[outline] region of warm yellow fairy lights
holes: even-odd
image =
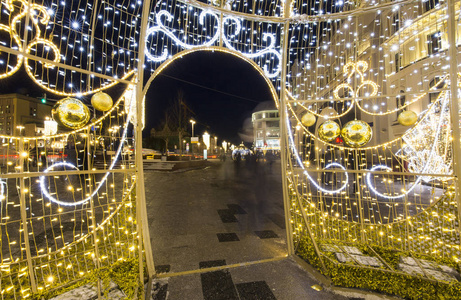
[[[356,63],[350,62],[343,66],[343,71],[346,76],[347,74],[347,83],[340,84],[339,86],[335,88],[333,92],[334,98],[338,100],[340,99],[339,92],[340,90],[345,89],[351,93],[356,97],[359,97],[361,93],[361,90],[367,86],[371,86],[373,91],[364,93],[364,97],[372,97],[376,95],[378,91],[378,87],[376,83],[370,80],[364,80],[364,73],[368,68],[368,64],[364,61],[359,61]],[[358,74],[360,78],[360,82],[356,91],[355,92],[350,82],[351,77],[354,73]]]
[[[54,106],[52,112],[53,116],[55,120],[61,123],[65,126],[72,129],[78,129],[82,127],[89,121],[90,117],[90,113],[88,107],[79,100],[72,98],[66,98],[57,102]]]
[[[112,107],[111,109],[107,111],[99,118],[78,129],[63,133],[50,135],[36,136],[20,137],[16,136],[4,135],[0,135],[0,138],[7,139],[18,140],[22,138],[26,141],[35,140],[51,139],[55,139],[64,137],[67,139],[68,136],[78,133],[81,133],[86,131],[92,127],[101,124],[103,120],[110,116],[113,111],[116,110],[119,105],[123,102],[128,101],[128,98],[122,96]],[[126,89],[128,91],[133,88],[134,85],[130,85],[131,87]],[[131,79],[134,83],[135,78]]]
[[[404,110],[409,106],[421,100],[431,92],[437,90],[438,85],[443,82],[447,79],[447,74],[438,79],[436,83],[430,88],[428,92],[421,93],[420,95],[408,101],[396,108],[382,112],[375,113],[367,110],[363,108],[358,100],[358,96],[350,97],[343,97],[343,100],[339,95],[339,90],[346,88],[354,94],[353,88],[347,83],[343,83],[338,86],[335,90],[335,100],[345,101],[349,100],[352,102],[346,110],[340,114],[328,115],[323,115],[312,110],[306,107],[303,103],[304,101],[295,99],[293,95],[287,90],[288,98],[298,106],[318,117],[321,117],[325,119],[338,119],[348,114],[352,109],[355,105],[363,112],[369,115],[374,116],[383,116],[388,115]],[[360,97],[359,101],[365,99],[368,97],[370,98],[376,96],[371,94],[365,97]],[[371,81],[367,84],[378,87],[377,85]],[[360,88],[366,86],[362,83]],[[459,73],[458,76],[461,76]],[[375,89],[373,86],[373,90]]]
[[[49,47],[53,50],[54,56],[54,62],[58,62],[60,58],[60,52],[57,46],[50,41],[40,37],[41,33],[39,22],[43,25],[48,25],[50,18],[49,13],[45,7],[37,4],[31,4],[24,0],[18,0],[21,4],[22,11],[11,19],[9,26],[2,24],[0,28],[9,33],[17,44],[19,51],[22,51],[19,34],[16,29],[17,24],[21,23],[20,20],[26,17],[28,12],[29,6],[34,13],[30,14],[35,31],[35,37],[27,46],[26,53],[30,54],[32,47],[41,44]],[[23,56],[18,56],[16,64],[10,71],[0,75],[0,78],[4,78],[13,75],[20,67],[23,60]],[[24,58],[25,68],[31,78],[34,79],[34,77],[27,62],[27,58]],[[13,0],[8,0],[6,6],[12,13],[14,10]],[[47,68],[53,68],[51,64],[46,63],[43,65]]]
[[[251,39],[241,41],[238,36],[231,42],[236,44],[236,51],[217,47],[198,47],[181,52],[162,39],[153,40],[153,46],[146,44],[146,48],[156,46],[159,54],[164,48],[171,55],[163,64],[147,61],[142,66],[148,73],[149,69],[152,75],[148,82],[143,88],[144,95],[153,79],[163,71],[172,62],[190,53],[197,51],[218,51],[231,54],[251,63],[268,84],[277,107],[279,107],[278,94],[288,95],[287,107],[292,113],[293,125],[303,129],[306,134],[301,130],[297,131],[292,139],[292,143],[299,147],[303,161],[297,162],[290,156],[284,161],[291,166],[286,169],[287,195],[292,198],[286,200],[292,211],[287,212],[287,216],[292,215],[289,221],[293,226],[293,242],[295,243],[308,235],[307,231],[312,231],[312,242],[316,240],[337,242],[352,241],[363,245],[376,244],[397,249],[409,249],[418,253],[429,253],[435,256],[449,256],[459,260],[459,247],[455,229],[457,217],[453,192],[447,188],[448,181],[440,180],[441,187],[434,185],[427,187],[428,191],[416,191],[409,197],[404,199],[400,202],[389,199],[380,199],[369,190],[364,183],[364,172],[372,166],[378,163],[387,163],[395,169],[387,173],[383,171],[374,172],[372,180],[379,184],[384,195],[393,195],[401,191],[408,191],[411,187],[411,180],[400,180],[396,174],[404,178],[409,172],[402,157],[392,152],[396,148],[403,148],[403,139],[408,135],[403,132],[403,136],[375,146],[357,149],[349,142],[352,147],[347,147],[330,143],[326,143],[307,130],[307,127],[323,122],[327,124],[331,122],[336,125],[332,136],[337,136],[338,123],[331,120],[343,117],[354,109],[357,117],[362,112],[372,116],[385,116],[404,109],[413,103],[422,100],[428,93],[413,98],[395,109],[374,112],[366,111],[367,104],[362,101],[389,97],[378,93],[379,84],[385,86],[384,82],[387,77],[379,67],[385,64],[380,62],[377,69],[369,70],[368,63],[362,60],[355,62],[350,60],[367,57],[368,53],[362,55],[358,54],[369,50],[365,47],[368,37],[357,37],[360,33],[351,27],[346,27],[351,24],[346,11],[338,14],[344,16],[342,22],[338,22],[338,31],[344,28],[350,28],[346,32],[351,38],[347,37],[344,47],[351,49],[337,60],[327,61],[323,64],[323,55],[330,57],[340,56],[344,53],[336,53],[336,49],[343,47],[330,41],[326,32],[324,45],[319,40],[312,43],[315,47],[303,42],[299,43],[298,59],[302,60],[306,56],[303,67],[307,68],[307,62],[315,64],[314,60],[318,58],[315,77],[319,78],[331,71],[336,66],[335,75],[323,81],[320,91],[324,88],[333,94],[333,99],[319,99],[311,102],[318,108],[312,109],[305,106],[308,101],[297,100],[284,88],[290,85],[288,77],[294,75],[294,71],[285,78],[275,78],[273,82],[269,80],[260,66],[266,64],[272,68],[276,63],[270,61],[274,59],[269,56],[252,60],[238,52],[248,45],[254,46],[250,52],[263,48],[266,41],[253,43],[253,36],[249,35]],[[107,201],[101,206],[104,218],[93,224],[89,215],[94,215],[94,210],[86,206],[80,210],[73,210],[69,212],[65,206],[56,206],[49,203],[33,189],[31,184],[25,184],[17,194],[25,198],[25,202],[41,204],[43,211],[49,210],[49,215],[34,217],[27,216],[31,224],[19,230],[21,238],[26,233],[27,229],[35,230],[32,223],[37,223],[44,227],[53,229],[53,239],[48,239],[46,246],[39,249],[34,249],[30,247],[33,252],[34,262],[28,266],[24,266],[24,258],[18,259],[6,257],[1,263],[0,268],[1,276],[6,275],[7,280],[1,280],[6,283],[1,288],[1,293],[14,293],[15,298],[24,298],[31,295],[32,289],[28,286],[17,288],[17,292],[13,292],[16,288],[10,281],[15,276],[25,278],[34,270],[34,276],[38,281],[35,291],[57,287],[89,273],[89,269],[98,268],[100,263],[118,261],[130,256],[135,257],[139,245],[136,243],[138,233],[134,225],[140,221],[135,218],[133,197],[130,192],[134,186],[136,177],[133,172],[135,166],[127,163],[118,170],[125,177],[107,183],[106,189],[94,195],[95,205],[101,205],[96,201]],[[15,48],[13,52],[17,59],[11,59],[11,63],[0,77],[5,78],[17,72],[23,62],[27,73],[40,87],[57,95],[65,97],[72,97],[88,95],[101,91],[122,80],[114,78],[113,80],[101,74],[113,72],[106,70],[101,70],[100,77],[111,83],[107,84],[103,83],[99,88],[94,88],[94,82],[86,82],[82,79],[79,84],[89,90],[79,92],[74,90],[70,93],[63,92],[54,86],[57,82],[46,82],[46,72],[51,73],[53,68],[61,70],[64,78],[67,72],[78,72],[80,67],[73,66],[84,61],[76,59],[67,70],[65,64],[60,62],[63,57],[60,52],[60,48],[51,42],[51,38],[60,38],[54,27],[59,28],[56,21],[50,22],[50,15],[43,5],[32,4],[25,0],[14,1],[6,0],[5,6],[12,18],[9,26],[0,24],[0,31],[10,34],[10,47]],[[39,143],[51,143],[53,148],[62,149],[65,144],[64,139],[72,139],[79,153],[92,157],[92,152],[86,153],[90,149],[96,149],[104,151],[111,151],[121,129],[120,119],[132,119],[134,124],[141,121],[144,126],[144,120],[138,120],[128,112],[136,111],[136,105],[143,105],[142,109],[144,118],[144,98],[141,104],[135,100],[140,97],[135,93],[137,83],[135,77],[124,94],[111,109],[108,105],[102,105],[100,110],[105,112],[101,118],[93,121],[79,129],[59,134],[28,137],[21,137],[10,135],[1,135],[4,150],[14,158],[7,160],[5,165],[8,169],[8,178],[20,178],[17,180],[26,182],[34,180],[24,176],[24,172],[37,171],[41,168],[31,169],[31,165],[47,168],[48,160],[34,161],[34,157],[47,154],[35,154],[29,150]],[[317,16],[298,15],[294,10],[299,8],[294,1],[278,9],[277,14],[287,9],[291,19],[281,19],[279,15],[272,18],[262,14],[261,19],[278,21],[268,25],[277,26],[287,24],[285,28],[279,27],[275,30],[280,31],[286,29],[287,34],[292,28],[293,40],[297,39],[295,31],[301,27],[308,28],[312,22],[320,20],[327,22]],[[125,48],[125,44],[118,49],[106,54],[113,59],[117,55],[119,50],[131,53],[122,53],[132,58],[120,58],[118,62],[121,65],[114,64],[114,74],[125,73],[123,80],[133,75],[135,71],[130,69],[138,68],[135,61],[143,62],[144,58],[136,54],[140,46],[144,45],[144,41],[130,40],[130,45]],[[68,181],[62,186],[66,193],[73,197],[77,194],[90,195],[97,182],[92,183],[90,178],[85,178],[81,184]],[[191,5],[180,1],[181,9],[176,5],[162,7],[162,1],[154,9],[160,8],[169,12],[175,10],[175,14],[170,14],[174,19],[175,23],[187,25],[185,19],[179,17],[183,11],[188,12]],[[292,66],[291,61],[295,48],[290,45],[292,41],[288,41],[286,45],[275,48],[282,54],[284,63],[283,69],[287,69]],[[24,23],[24,16],[31,19],[30,40],[19,37],[19,25]],[[342,114],[321,114],[317,109],[325,108],[330,101],[344,108]],[[62,222],[65,214],[73,214],[70,219],[74,226],[72,239],[65,238],[66,224]],[[208,8],[207,4],[193,1],[193,12],[186,18],[191,18],[192,25],[197,23],[192,14],[199,16],[204,7]],[[306,172],[316,173],[318,185],[314,185],[306,180],[304,174],[298,170],[302,166],[307,166]],[[99,76],[95,71],[98,67],[90,60],[90,64],[81,66],[81,70],[87,72],[88,78]],[[5,245],[23,250],[22,239],[8,237]],[[260,32],[266,26],[258,20],[259,16],[251,19],[253,32]],[[15,220],[16,224],[12,223],[9,215],[1,217],[0,224],[5,224],[13,228],[22,221]],[[188,32],[194,32],[194,42],[189,46],[194,47],[203,37],[206,41],[207,35],[197,34],[195,27]],[[333,176],[326,176],[323,168],[329,168],[333,162],[344,164],[346,170],[333,167],[327,171]],[[24,208],[23,204],[15,203],[7,197],[0,198],[3,204]],[[223,6],[228,6],[228,10],[236,10],[232,5],[240,5],[226,0],[217,11],[224,12]],[[42,49],[51,58],[41,62],[36,51]],[[359,137],[359,146],[364,146],[371,136],[366,134]],[[391,10],[393,4],[379,4],[367,12],[380,8]],[[343,184],[347,185],[346,189],[342,189],[336,194],[328,193],[328,189],[336,189]],[[430,194],[430,203],[422,203],[421,198],[422,193]],[[447,95],[443,91],[427,111],[440,103],[440,98]],[[35,74],[32,61],[36,61],[37,67],[42,70],[42,76]],[[343,171],[352,171],[351,180],[342,178]],[[342,68],[344,76],[334,77],[342,64],[349,60]],[[234,28],[241,19],[245,19],[245,13],[240,13],[238,22],[228,22],[226,26],[232,23]],[[59,176],[49,176],[55,185],[60,184]],[[447,77],[443,77],[431,88],[425,89],[430,92],[435,90],[437,85]],[[450,142],[454,139],[447,133],[442,138]],[[316,52],[308,53],[302,51],[309,48],[316,48]],[[106,15],[101,15],[102,20],[97,22],[106,25]],[[97,166],[90,166],[89,173],[98,171]],[[104,157],[100,164],[105,167],[109,164]],[[86,35],[87,31],[75,30],[76,34]],[[112,43],[113,39],[109,38],[105,40],[101,39],[102,43]],[[312,41],[310,33],[306,31],[305,39]],[[221,25],[230,20],[221,16]],[[74,229],[78,226],[88,228],[88,231]],[[373,63],[381,59],[380,55],[372,58]],[[323,193],[317,192],[316,187],[323,186]],[[374,34],[373,28],[369,26],[366,32]],[[242,21],[243,30],[250,30],[246,24]],[[376,78],[375,82],[366,79],[370,75]],[[70,82],[70,89],[79,80],[74,78],[75,82]],[[186,29],[186,34],[180,38],[187,40],[189,37]],[[325,126],[319,126],[319,132],[323,132]],[[36,232],[30,232],[29,235],[36,238]],[[422,114],[421,119],[427,118],[428,113]],[[368,48],[378,46],[370,42]],[[321,62],[325,71],[319,71]],[[121,44],[114,43],[114,48],[118,48]],[[328,64],[333,61],[336,63],[343,59],[339,64]],[[416,122],[414,126],[422,125],[422,122]],[[58,155],[53,160],[63,159]],[[389,37],[379,37],[380,41]],[[348,133],[343,133],[346,141]],[[1,182],[3,189],[8,187]],[[314,94],[320,98],[322,93]],[[375,122],[375,126],[380,126],[379,122]],[[45,31],[43,26],[50,26]],[[218,35],[227,34],[221,31]],[[311,85],[315,86],[315,78]],[[337,143],[343,143],[340,138]],[[339,33],[332,32],[332,36]],[[120,35],[122,39],[128,37]],[[358,132],[351,132],[352,136]],[[40,148],[47,148],[43,144]],[[90,41],[89,48],[93,47]],[[21,265],[15,270],[16,265]],[[89,14],[83,14],[86,18]],[[408,30],[400,30],[401,33]],[[394,40],[398,38],[396,33]],[[127,49],[131,47],[137,50]],[[17,55],[18,52],[25,55]],[[107,158],[110,164],[111,158]],[[77,258],[83,258],[80,262]],[[231,15],[235,12],[229,11]],[[343,129],[348,127],[347,123]],[[361,127],[368,129],[365,125]],[[350,45],[351,40],[355,41]],[[97,105],[92,106],[98,109]],[[101,251],[98,256],[98,249]],[[355,120],[354,122],[364,122]],[[409,210],[413,210],[410,215]]]
[[[370,150],[388,147],[402,140],[405,135],[409,134],[409,130],[401,136],[393,139],[387,142],[373,146],[359,148],[362,150]],[[348,150],[353,150],[356,148],[333,144],[329,143],[323,140],[318,138],[315,134],[311,133],[304,125],[303,129],[306,134],[326,145],[335,147],[339,149]],[[428,108],[424,115],[421,116],[420,120],[413,125],[416,126],[422,122],[422,120],[428,116],[432,108],[440,103],[440,99],[442,94],[439,94],[437,98]],[[297,120],[297,124],[303,124],[295,111],[293,107],[290,103],[287,103],[288,109],[292,112],[292,116]],[[418,101],[422,96],[427,95],[428,91],[424,95],[417,97]],[[326,119],[332,118],[328,116],[323,117]],[[458,78],[461,78],[461,74],[458,74]],[[458,79],[458,86],[460,83]],[[448,77],[443,77],[446,78]]]
[[[22,11],[12,18],[9,25],[0,24],[0,30],[7,32],[12,38],[16,44],[17,49],[20,53],[23,51],[30,56],[33,48],[39,45],[43,45],[45,49],[50,48],[54,58],[51,60],[55,63],[60,63],[61,55],[59,48],[51,41],[41,37],[41,30],[39,24],[46,26],[49,24],[50,16],[46,7],[23,0],[16,0],[22,4],[19,6]],[[85,91],[73,92],[60,92],[48,86],[34,76],[33,69],[29,64],[29,56],[17,55],[17,60],[15,65],[2,74],[0,74],[0,79],[8,77],[16,73],[19,69],[24,61],[26,71],[29,76],[35,83],[43,88],[47,91],[60,96],[71,97],[84,96],[105,90],[120,82],[115,77],[110,83],[106,83],[98,88]],[[29,6],[32,13],[30,14],[33,27],[34,38],[28,43],[26,49],[23,49],[20,36],[16,28],[17,24],[21,23],[21,20],[27,16]],[[130,70],[119,80],[123,81],[133,75],[136,70]],[[12,0],[8,0],[6,4],[7,9],[13,12],[15,7]],[[55,64],[44,62],[44,67],[49,69],[56,68]]]

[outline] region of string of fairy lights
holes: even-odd
[[[453,199],[453,142],[450,112],[450,85],[448,48],[446,4],[438,1],[389,3],[385,2],[320,1],[310,2],[259,1],[223,0],[201,1],[159,1],[153,4],[147,21],[146,40],[140,41],[142,1],[48,1],[6,0],[1,2],[0,23],[0,80],[14,76],[22,67],[37,87],[60,98],[53,108],[52,120],[62,124],[46,134],[26,137],[2,133],[0,196],[0,269],[1,293],[17,299],[30,297],[31,293],[71,282],[101,266],[136,255],[137,233],[132,191],[135,181],[131,148],[135,142],[131,131],[138,121],[134,114],[137,108],[135,88],[140,46],[146,49],[143,70],[153,78],[174,60],[182,57],[182,53],[215,49],[254,61],[255,67],[284,99],[276,104],[286,114],[288,152],[284,178],[287,183],[294,242],[307,235],[307,225],[312,227],[314,240],[380,244],[400,249],[460,258],[459,238],[456,234],[457,207]],[[114,104],[109,94],[120,85],[127,86]],[[31,272],[37,281],[36,285],[19,280]]]
[[[316,94],[315,99],[306,92],[306,97],[299,96],[299,88],[297,93],[293,90],[296,95],[291,97],[290,109],[302,107],[317,117],[323,117],[327,119],[339,119],[355,109],[368,114],[374,117],[383,116],[389,116],[399,112],[399,123],[403,126],[416,126],[427,118],[422,115],[427,114],[427,111],[418,117],[416,113],[410,110],[406,111],[406,109],[419,102],[425,101],[429,93],[436,90],[438,83],[428,88],[429,91],[422,89],[420,95],[415,95],[410,101],[406,101],[398,107],[392,107],[392,105],[387,105],[389,98],[389,94],[383,96],[382,88],[377,85],[374,80],[369,79],[370,74],[379,73],[377,77],[373,75],[378,80],[384,77],[382,72],[378,72],[372,68],[368,69],[368,64],[364,61],[359,61],[356,63],[350,61],[342,64],[341,68],[335,66],[335,70],[339,71],[343,68],[343,73],[348,81],[345,83],[341,83],[342,79],[338,76],[338,85],[331,87],[327,84],[326,88],[332,90],[330,98],[325,98]],[[299,73],[294,76],[296,71],[292,69],[290,74],[295,82],[300,78],[304,78],[304,82],[310,76],[316,76],[317,79],[323,77],[315,75],[315,69],[312,73],[312,66],[319,66],[323,68],[328,64],[318,63],[311,63],[312,58],[320,58],[323,54],[323,50],[329,50],[326,56],[331,56],[331,44],[327,37],[313,42],[317,50],[305,54],[306,60],[300,64],[306,66],[303,70],[305,77]],[[328,131],[336,133],[331,136],[329,141],[325,141],[326,138],[318,137],[314,134],[309,135],[312,139],[317,140],[332,147],[336,147],[343,150],[374,151],[378,152],[380,148],[392,147],[402,143],[402,138],[399,137],[387,142],[365,147],[362,146],[369,142],[372,137],[365,139],[365,142],[359,142],[359,147],[352,145],[345,146],[328,143],[332,141],[334,137],[339,137],[341,132],[339,126],[329,122],[331,126]],[[300,48],[305,44],[293,36],[295,32],[303,27],[307,28],[311,33],[316,30],[322,31],[334,32],[335,27],[343,26],[342,28],[347,29],[354,25],[356,26],[363,26],[363,24],[354,23],[353,18],[347,18],[342,20],[338,20],[328,25],[323,24],[323,26],[309,23],[291,27],[290,30],[291,37],[290,41]],[[331,102],[343,102],[347,103],[348,100],[349,105],[345,106],[347,110],[339,114],[324,115],[312,109],[313,105],[318,110],[324,109],[325,107],[316,106],[316,102],[324,99],[331,99]],[[389,200],[405,197],[416,189],[422,189],[419,183],[422,176],[418,176],[415,184],[408,189],[403,189],[403,192],[399,191],[390,191],[384,194],[374,189],[376,195]],[[361,131],[364,127],[366,134],[371,135],[371,128],[366,124],[369,122],[358,121],[352,123],[348,131],[350,136],[353,136],[357,129],[353,130],[351,129],[360,125]],[[337,191],[340,195],[349,193],[345,191],[346,184],[343,183],[338,189],[331,190],[323,189],[320,185],[316,185],[316,180],[311,177],[311,182],[318,190],[332,195],[332,191]],[[354,51],[355,39],[355,35],[351,35],[351,43],[342,40],[338,48],[342,47],[346,48],[342,51],[348,51],[345,49],[352,49],[349,51]],[[169,33],[169,38],[175,39],[180,42],[181,31],[173,25]],[[305,127],[306,120],[316,120],[310,116],[303,115],[304,120],[297,119],[296,113],[292,115],[297,121],[297,126]],[[293,51],[294,47],[290,47],[290,65],[296,63],[297,52]],[[367,171],[372,175],[372,171],[382,168],[390,168],[386,165],[377,164]],[[365,103],[374,98],[378,100],[385,99],[380,105]],[[196,44],[181,45],[181,47],[188,48],[207,44],[198,43]],[[340,52],[341,55],[334,55],[335,60],[339,57],[343,59],[350,56],[346,55],[346,52]],[[314,34],[305,35],[312,40],[319,36],[324,36],[319,33]],[[173,17],[173,13],[169,15],[169,21],[173,22],[180,17]],[[336,163],[324,165],[326,168],[339,167]],[[422,207],[424,206],[422,197],[419,197],[420,200],[416,207]],[[213,34],[210,34],[207,41],[212,40],[217,32],[213,31]],[[440,199],[440,195],[435,195],[430,200],[431,204],[435,199]],[[310,100],[316,100],[308,107],[304,104]],[[374,187],[371,178],[367,181],[369,187]],[[392,7],[390,8],[394,13],[401,8]],[[186,12],[193,9],[189,9],[185,6],[181,6],[180,9],[185,9]],[[352,94],[348,93],[352,91],[354,85],[358,88]],[[446,78],[442,75],[437,82],[441,82]],[[173,32],[179,32],[178,36],[173,38]],[[303,167],[304,163],[298,160],[298,165]],[[391,158],[395,159],[399,157],[394,153]],[[402,220],[402,216],[397,216],[395,220]],[[293,146],[293,135],[289,137]],[[429,170],[427,163],[425,168],[419,170]],[[435,179],[436,172],[430,177]],[[429,151],[430,155],[434,155],[434,151]],[[162,52],[164,57],[168,57],[165,52]],[[196,13],[194,14],[204,16],[205,14]],[[414,198],[419,198],[415,192]],[[345,32],[337,31],[340,35]],[[296,154],[298,158],[302,156],[300,154]],[[287,84],[292,87],[291,81]],[[318,43],[322,43],[322,46],[319,47]],[[320,49],[322,53],[316,53]],[[318,82],[317,80],[312,82],[313,84]],[[306,47],[303,49],[310,49],[310,47]],[[168,4],[161,4],[166,7]],[[355,33],[349,30],[348,33]],[[171,11],[175,12],[174,7]],[[389,184],[393,181],[388,180]],[[341,101],[339,98],[345,98]],[[345,94],[342,90],[346,90]],[[298,99],[306,99],[304,100],[296,100]],[[396,204],[391,206],[397,206],[397,202]],[[343,94],[340,96],[340,91]],[[367,109],[372,107],[372,110]],[[369,45],[373,48],[375,46]],[[402,172],[404,170],[402,165]],[[405,136],[409,135],[408,132]],[[378,14],[382,13],[378,11]],[[446,175],[447,173],[441,173]],[[350,179],[348,177],[346,181]],[[356,116],[357,114],[354,110]]]
[[[289,140],[295,163],[289,173],[290,194],[303,199],[304,207],[293,199],[292,206],[294,237],[307,236],[306,225],[299,210],[304,210],[319,242],[323,239],[365,241],[402,249],[410,249],[439,256],[459,257],[459,237],[453,233],[453,216],[457,215],[456,201],[445,199],[453,182],[452,171],[452,137],[449,107],[450,97],[447,84],[449,63],[446,48],[446,7],[433,2],[420,5],[399,4],[361,16],[353,16],[325,23],[295,25],[291,28],[290,63],[287,104],[291,119],[288,126]],[[426,222],[442,223],[439,218],[451,220],[429,232]],[[370,135],[374,135],[361,145],[356,145],[365,136]],[[439,246],[429,240],[442,237]],[[339,164],[338,168],[329,171],[331,164]],[[435,216],[431,222],[425,218],[428,214]],[[348,131],[343,131],[349,124],[353,124]]]
[[[155,16],[152,20],[153,24],[148,26],[146,37],[147,59],[154,64],[152,71],[156,68],[156,63],[162,62],[181,50],[217,45],[219,38],[222,38],[223,46],[232,51],[238,52],[258,63],[267,77],[276,80],[281,70],[281,60],[280,47],[277,43],[277,38],[280,34],[280,24],[270,24],[250,22],[244,19],[231,16],[224,16],[222,24],[219,20],[219,15],[211,10],[203,10],[180,4],[171,8],[171,13],[166,10],[169,2],[159,2]],[[172,47],[170,53],[164,48],[159,47],[169,42],[165,38],[169,39],[178,48]],[[187,27],[193,24],[197,24],[194,28]],[[181,23],[182,18],[186,20]]]
[[[86,203],[96,196],[101,188],[105,183],[118,160],[121,154],[124,143],[125,145],[130,120],[133,116],[135,107],[133,104],[136,98],[133,92],[133,86],[129,86],[121,98],[126,102],[125,110],[127,110],[127,118],[124,124],[122,124],[123,132],[121,136],[120,143],[116,151],[108,170],[90,195],[83,199],[70,202],[71,201],[62,201],[55,198],[47,190],[45,182],[45,176],[40,176],[39,182],[42,194],[52,202],[60,205],[69,206],[74,206]],[[99,92],[96,97],[92,98],[92,102],[93,106],[99,108],[99,110],[106,111],[112,109],[112,99],[106,94]],[[76,112],[67,108],[66,109],[65,114],[67,114],[65,118],[61,117],[61,121],[66,123],[68,127],[81,126],[80,120],[76,122],[74,118],[70,119],[69,115]],[[44,174],[51,171],[56,167],[67,167],[71,169],[79,169],[74,165],[65,161],[53,164],[44,170]],[[84,120],[88,119],[86,112]],[[77,113],[81,113],[80,107]],[[59,105],[57,108],[63,110]],[[89,125],[94,127],[94,123]]]
[[[1,79],[13,76],[23,65],[27,74],[37,86],[61,99],[54,104],[51,117],[47,122],[56,124],[44,135],[24,136],[1,134],[2,145],[0,166],[2,175],[0,191],[0,276],[2,297],[19,299],[30,298],[33,293],[74,281],[105,265],[136,256],[138,239],[132,192],[135,182],[133,161],[129,159],[134,143],[131,132],[136,108],[135,79],[137,49],[136,36],[137,22],[142,2],[134,1],[128,9],[118,3],[71,1],[50,1],[46,3],[31,3],[27,1],[4,1],[1,5],[0,30],[6,34],[1,37],[0,69]],[[123,83],[126,88],[115,104],[109,95]],[[25,26],[28,21],[32,26]],[[28,227],[22,226],[27,221]],[[113,32],[124,32],[117,35]]]

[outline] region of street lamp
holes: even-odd
[[[202,137],[204,144],[206,145],[206,149],[209,149],[210,145],[210,135],[206,132],[205,132]]]
[[[197,122],[191,119],[190,122],[192,125],[192,137],[194,137],[194,124]]]

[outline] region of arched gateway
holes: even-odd
[[[450,45],[459,45],[459,1],[309,1],[169,0],[146,3],[139,1],[43,1],[3,0],[0,17],[0,79],[6,82],[0,100],[0,247],[0,293],[4,299],[26,298],[66,287],[83,278],[90,280],[96,275],[109,276],[108,267],[126,270],[128,266],[140,266],[136,275],[143,279],[143,261],[150,277],[155,275],[146,216],[143,180],[141,135],[144,117],[143,98],[153,79],[171,62],[194,51],[217,51],[229,53],[250,63],[265,79],[279,108],[283,174],[284,200],[289,255],[301,258],[319,270],[336,285],[369,289],[412,298],[423,295],[459,298],[461,287],[459,280],[460,241],[459,212],[460,138],[458,92],[458,48]],[[19,84],[27,86],[36,98],[13,93]]]

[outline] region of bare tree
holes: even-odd
[[[183,137],[187,131],[188,121],[194,113],[187,105],[185,101],[185,96],[184,91],[180,89],[178,91],[175,99],[171,101],[170,105],[165,112],[165,115],[163,125],[163,129],[159,130],[153,130],[152,136],[154,137],[163,139],[165,141],[166,149],[168,149],[168,144],[171,138],[178,137],[179,147],[181,155],[183,146],[182,141]]]

